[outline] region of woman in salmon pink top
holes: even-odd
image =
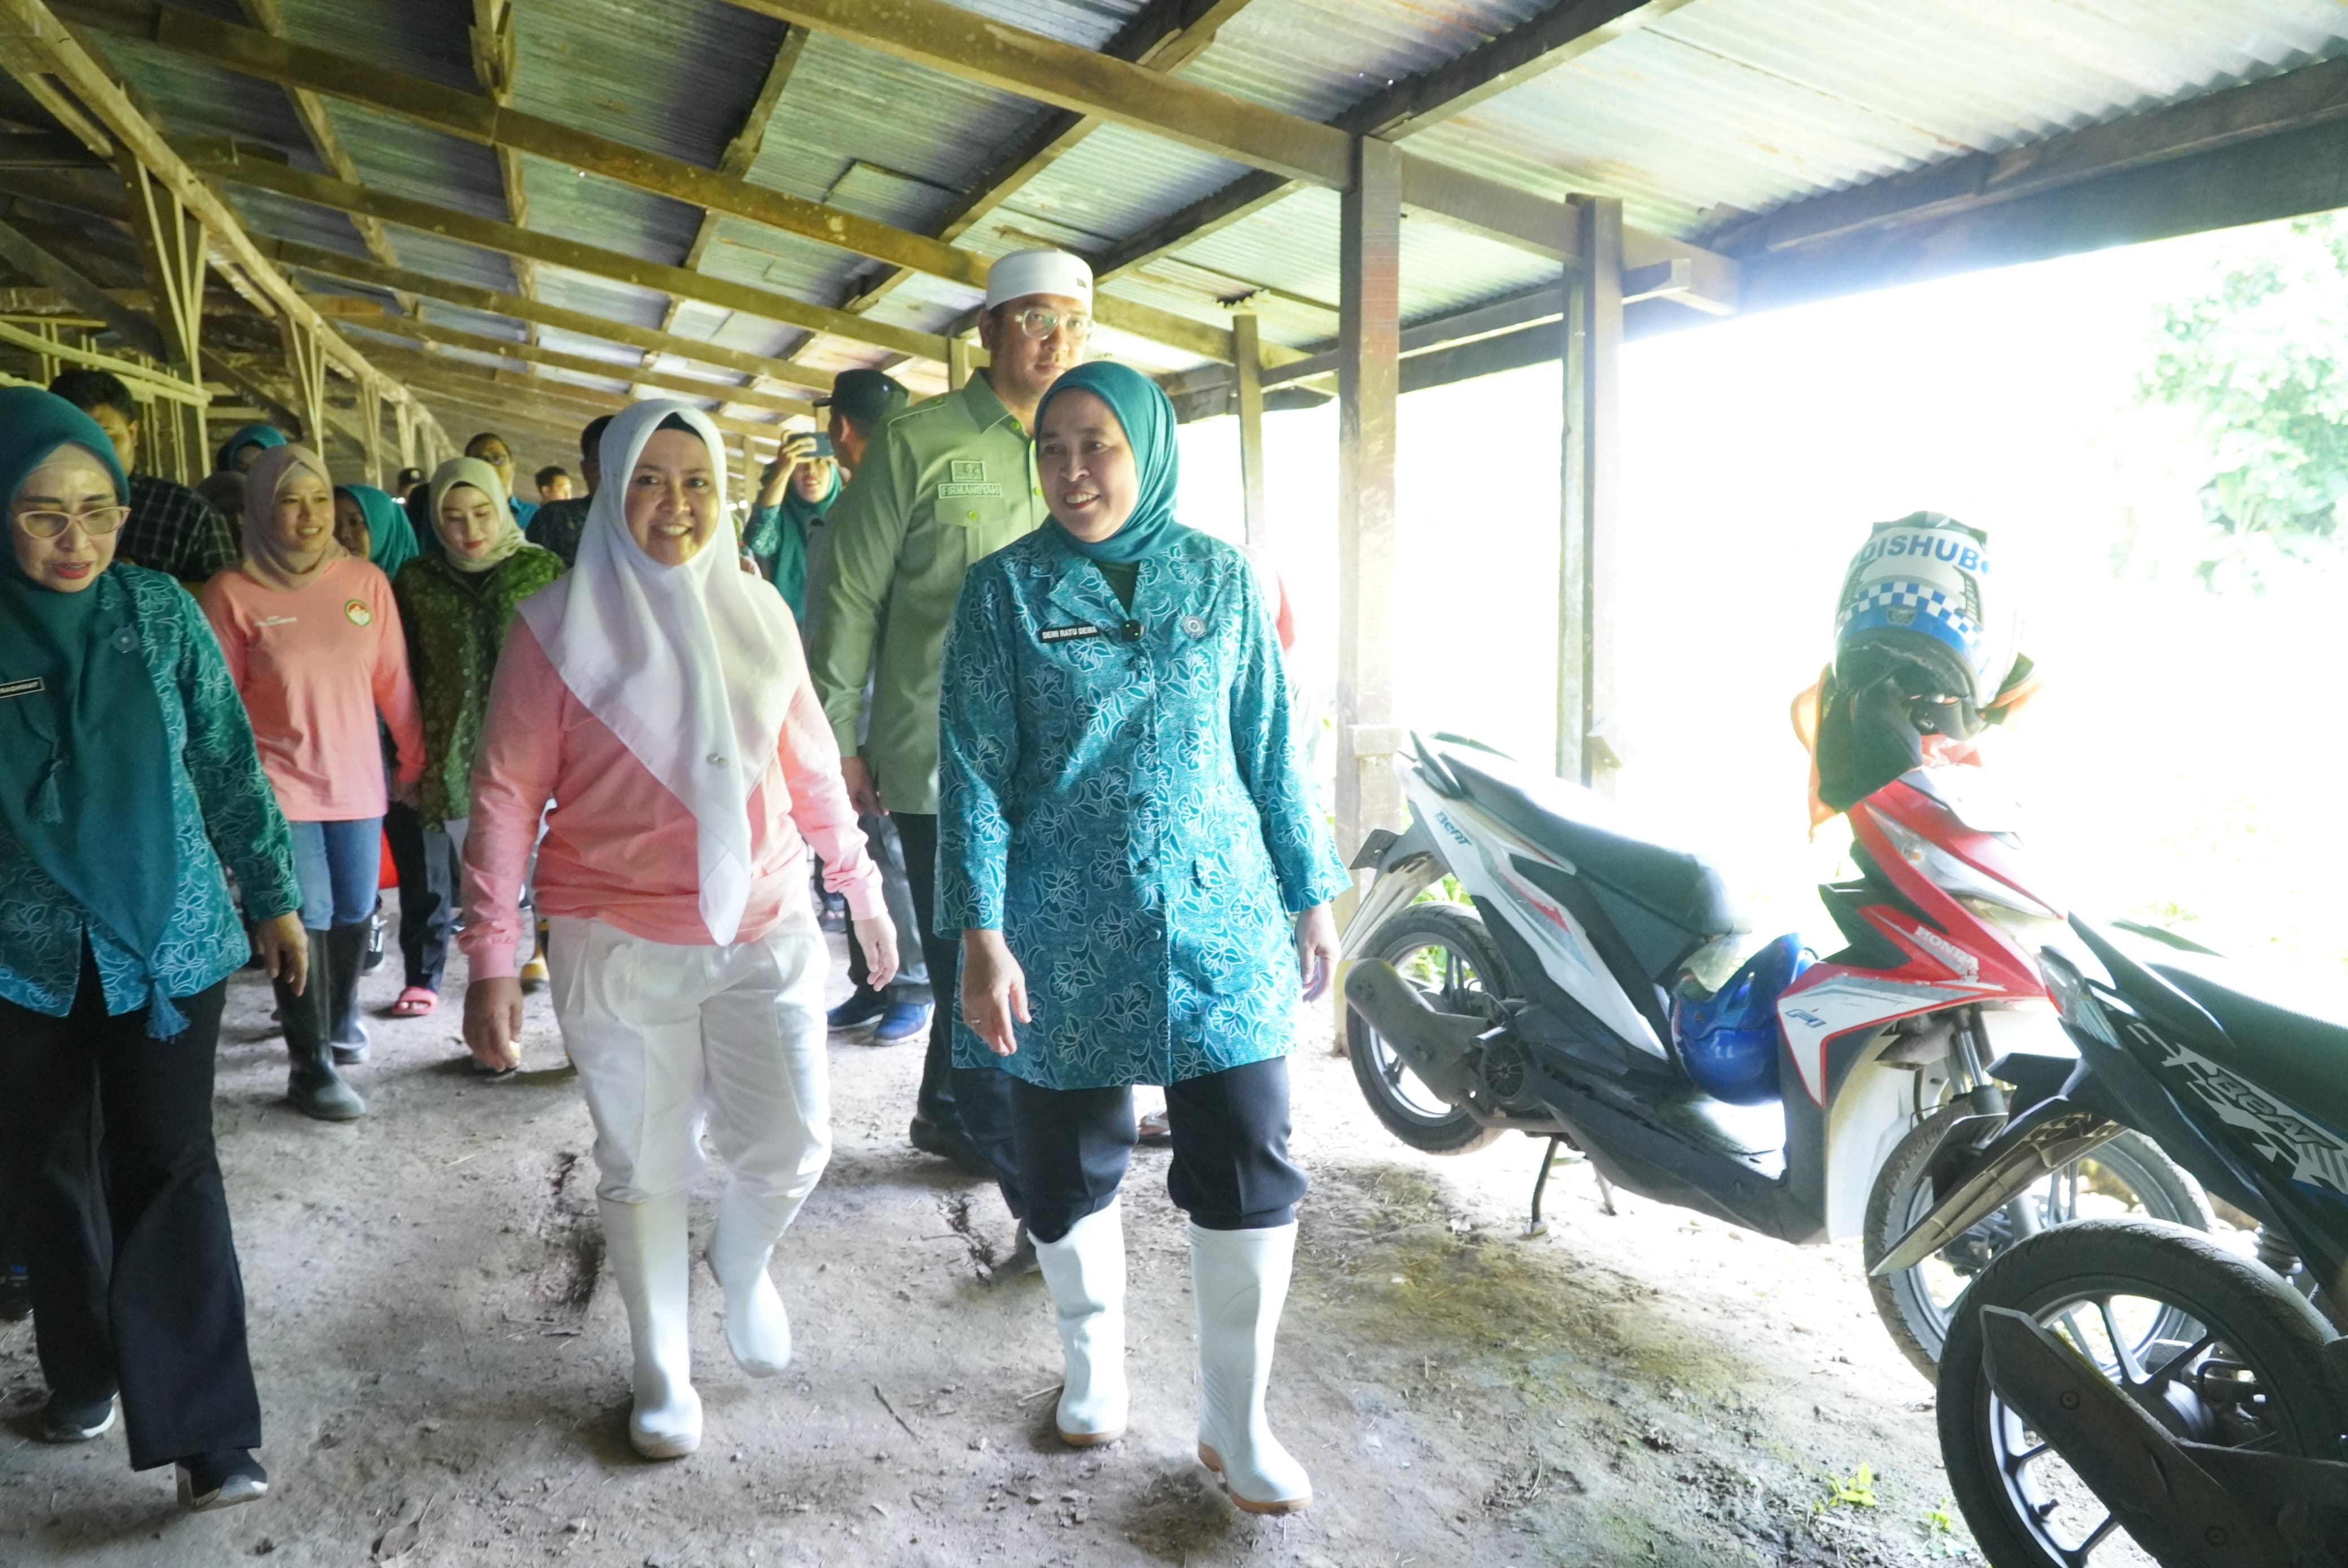
[[[288,1097],[299,1110],[320,1119],[346,1120],[364,1115],[365,1104],[336,1069],[365,1058],[366,1037],[356,1017],[356,988],[377,888],[381,824],[387,804],[376,726],[378,715],[395,739],[401,788],[412,791],[424,766],[424,748],[402,627],[389,583],[378,567],[348,556],[335,541],[333,490],[324,461],[304,447],[284,444],[264,451],[247,470],[242,561],[208,582],[201,600],[251,719],[262,762],[292,832],[309,948],[310,984],[299,995],[280,983],[276,998],[292,1062]]]
[[[788,610],[762,580],[744,573],[726,542],[723,447],[707,418],[679,401],[646,400],[614,418],[601,439],[601,473],[572,572],[524,600],[501,651],[472,777],[462,945],[471,965],[464,1023],[470,1049],[492,1071],[514,1068],[520,1020],[519,892],[543,809],[554,801],[536,861],[535,899],[547,921],[553,1009],[593,1117],[606,1252],[629,1318],[633,1353],[632,1444],[645,1458],[678,1458],[698,1448],[702,1408],[689,1379],[686,1190],[700,1172],[702,1117],[730,1171],[707,1256],[724,1293],[728,1348],[752,1376],[778,1374],[790,1359],[789,1323],[767,1271],[773,1248],[818,1181],[830,1151],[823,989],[827,952],[807,891],[810,848],[850,907],[880,985],[894,975],[895,938]]]

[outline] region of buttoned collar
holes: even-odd
[[[982,431],[990,429],[998,424],[1008,424],[1024,437],[1029,436],[994,391],[986,376],[973,372],[960,392],[965,410],[974,425]]]

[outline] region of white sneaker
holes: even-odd
[[[1277,1228],[1217,1232],[1189,1225],[1194,1303],[1197,1315],[1201,1398],[1198,1452],[1201,1461],[1220,1476],[1235,1506],[1254,1513],[1287,1513],[1310,1506],[1309,1476],[1269,1430],[1265,1404],[1276,1333],[1291,1276],[1297,1226],[1292,1223]]]
[[[1080,1218],[1058,1242],[1035,1242],[1034,1250],[1053,1303],[1055,1320],[1064,1345],[1065,1378],[1056,1417],[1062,1441],[1078,1447],[1104,1444],[1122,1437],[1128,1422],[1128,1389],[1123,1361],[1125,1346],[1126,1256],[1121,1226],[1121,1201],[1113,1199],[1107,1207]]]

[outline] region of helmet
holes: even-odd
[[[1838,684],[1852,690],[1896,671],[1911,696],[1946,697],[1976,711],[1990,706],[2013,659],[2009,620],[1986,603],[1992,587],[1986,534],[1938,512],[1920,511],[1896,521],[1877,523],[1848,570],[1838,608],[1835,665]]]

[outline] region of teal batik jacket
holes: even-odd
[[[233,687],[213,634],[192,596],[162,573],[118,562],[110,568],[130,591],[144,656],[161,709],[171,770],[170,799],[179,862],[168,935],[154,955],[154,975],[169,996],[182,997],[203,992],[243,965],[251,951],[222,872],[223,861],[238,876],[249,918],[265,921],[300,907],[290,835],[259,761],[244,707]],[[53,1017],[69,1014],[77,991],[85,940],[93,953],[110,1016],[136,1011],[149,1003],[149,975],[139,963],[43,872],[11,831],[0,827],[0,998]]]
[[[1071,1088],[1181,1081],[1287,1053],[1300,992],[1292,917],[1336,895],[1347,880],[1292,745],[1290,700],[1278,647],[1252,568],[1236,548],[1193,531],[1140,564],[1129,614],[1096,567],[1047,526],[973,565],[960,592],[942,660],[937,931],[999,927],[1026,975],[1033,1023],[1019,1026],[1019,1051],[999,1059],[958,1021],[954,1056],[959,1066],[995,1065],[1043,1088]]]

